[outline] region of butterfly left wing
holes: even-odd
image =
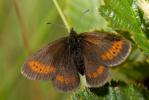
[[[55,57],[54,56],[58,53],[62,51],[60,50],[63,50],[65,46],[66,38],[62,38],[60,39],[55,41],[49,44],[45,47],[41,49],[34,54],[30,57],[29,58],[25,63],[21,71],[21,73],[29,79],[34,80],[47,80],[52,79],[55,75],[57,68],[54,63],[55,60],[58,60],[53,58]]]
[[[70,91],[76,89],[79,85],[80,81],[78,73],[76,68],[71,59],[72,59],[72,57],[68,55],[69,50],[68,46],[66,42],[67,42],[67,38],[62,38],[62,39],[55,41],[51,43],[47,46],[44,48],[40,50],[29,58],[25,63],[22,69],[22,74],[28,78],[34,80],[47,80],[51,79],[55,87],[62,91]]]

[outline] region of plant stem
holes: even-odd
[[[70,32],[70,28],[66,19],[66,18],[63,13],[57,1],[58,0],[53,0],[54,4],[60,15],[66,27],[68,32]]]
[[[28,32],[26,30],[25,24],[21,15],[19,8],[18,2],[15,0],[13,0],[13,2],[15,9],[16,13],[19,23],[19,24],[21,31],[24,43],[25,48],[29,56],[31,54],[31,50],[29,46],[28,39],[28,35],[27,37],[28,33],[27,35]]]

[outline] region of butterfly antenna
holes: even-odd
[[[80,24],[82,24],[82,19],[86,13],[88,13],[90,10],[91,9],[88,9],[84,10],[80,15],[80,19],[79,17],[80,21]]]
[[[54,25],[65,29],[67,30],[68,29],[64,26],[59,24],[48,22],[46,24]]]
[[[64,25],[65,25],[68,32],[70,31],[70,28],[65,16],[58,2],[56,1],[58,0],[52,0],[61,18],[64,23]]]
[[[89,9],[88,9],[84,11],[83,14],[84,14],[90,11]]]

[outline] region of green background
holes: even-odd
[[[68,36],[69,34],[55,6],[53,2],[55,0],[0,0],[0,100],[60,100],[64,100],[69,99],[72,93],[62,93],[55,89],[52,85],[50,81],[33,81],[29,80],[22,76],[20,71],[23,66],[23,64],[30,54],[35,52],[46,45],[50,42],[64,36]],[[141,22],[139,22],[130,6],[135,0],[105,0],[106,7],[105,5],[100,9],[101,15],[105,17],[108,22],[106,22],[104,18],[100,16],[99,9],[100,5],[104,5],[103,0],[58,0],[59,5],[65,16],[68,23],[70,27],[74,27],[75,30],[79,33],[87,31],[99,30],[114,31],[108,26],[110,22],[112,28],[124,29],[132,33],[117,31],[121,34],[125,36],[132,41],[132,45],[133,49],[129,57],[126,62],[119,66],[121,67],[111,69],[111,75],[112,79],[116,80],[120,80],[128,84],[133,83],[138,84],[142,84],[145,78],[149,77],[149,72],[148,68],[149,64],[145,61],[147,60],[146,55],[149,56],[149,47],[148,42],[147,44],[148,39],[145,35],[144,31],[139,26]],[[110,16],[111,12],[114,13],[112,17]],[[48,22],[53,23],[49,25]],[[128,27],[132,25],[134,27]],[[141,48],[141,50],[137,48]],[[139,37],[142,36],[142,38]]]

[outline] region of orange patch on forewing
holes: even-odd
[[[67,77],[67,78],[61,75],[57,75],[56,77],[56,81],[58,81],[63,84],[70,84],[76,81],[76,78],[74,77]]]
[[[54,73],[56,69],[54,68],[56,67],[52,66],[45,65],[37,61],[31,61],[30,60],[29,65],[32,71],[42,74],[49,74]]]
[[[105,69],[105,67],[101,65],[97,68],[97,70],[91,73],[88,73],[88,77],[92,78],[96,78],[104,73]]]
[[[123,41],[117,41],[115,42],[114,42],[112,46],[109,50],[102,54],[102,56],[101,56],[103,60],[111,60],[118,55],[118,54],[123,48],[122,49],[123,43]]]

